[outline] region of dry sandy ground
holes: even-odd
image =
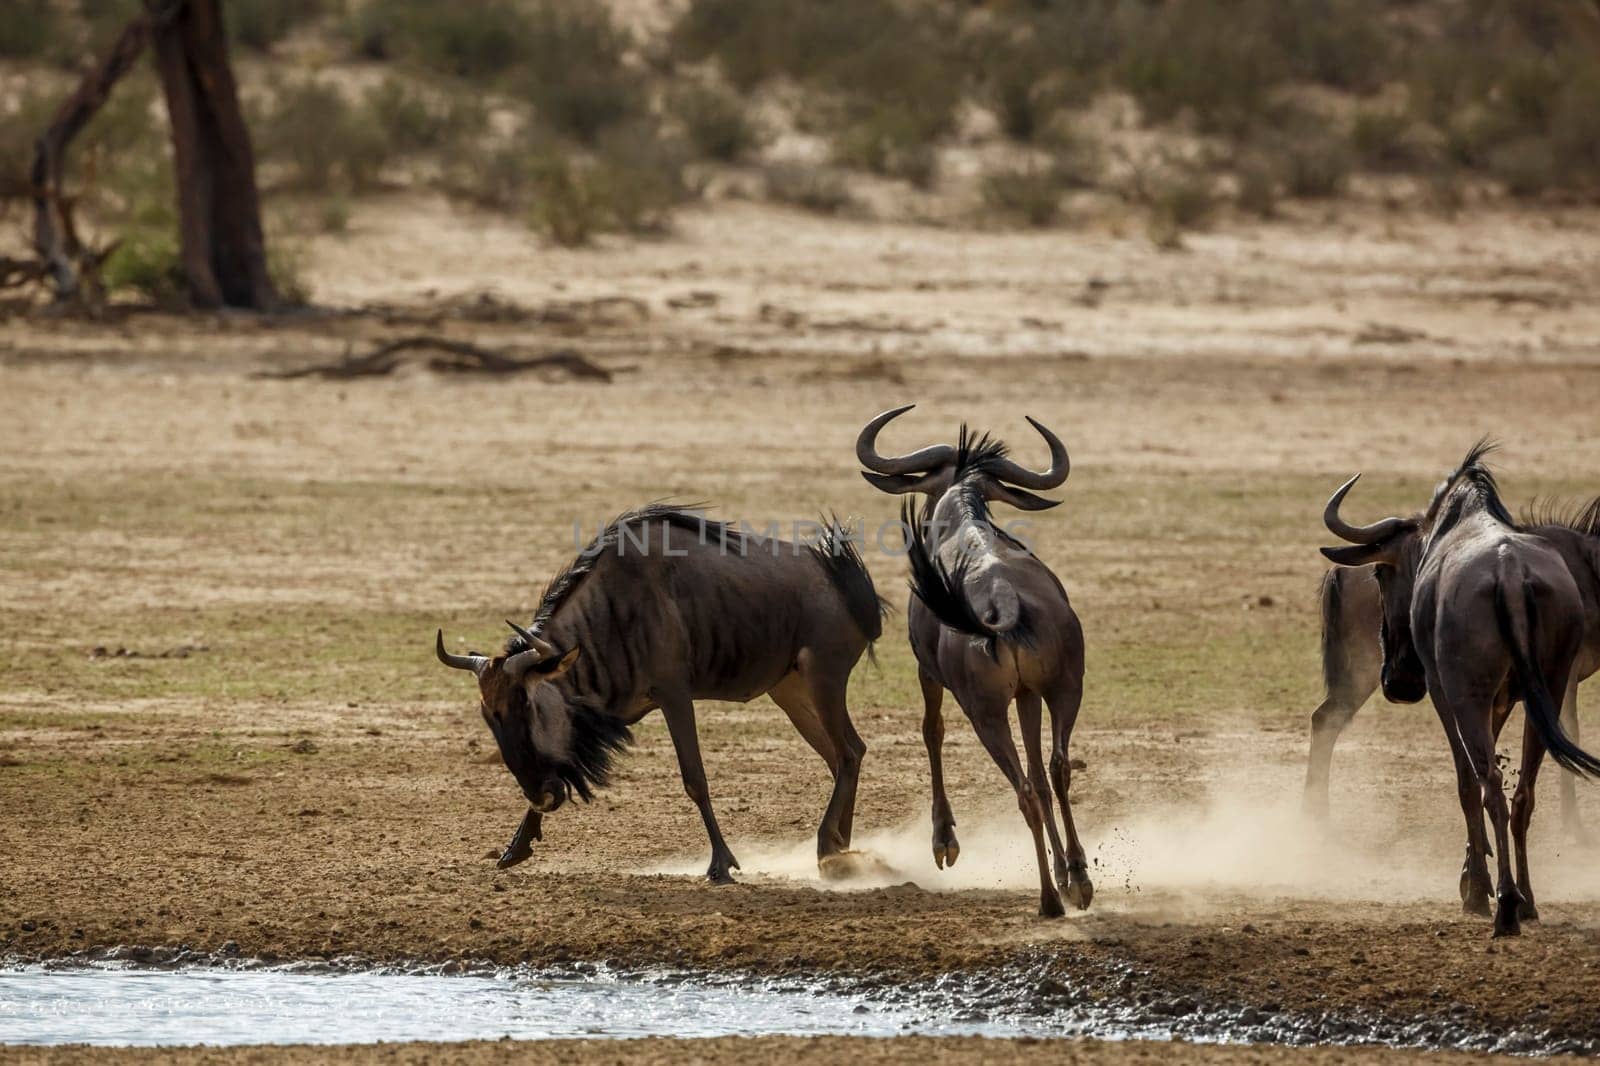
[[[1600,852],[1562,839],[1550,774],[1533,840],[1543,923],[1497,945],[1454,904],[1461,831],[1444,744],[1429,710],[1373,705],[1339,751],[1330,828],[1297,817],[1306,717],[1318,697],[1314,606],[1321,501],[1352,470],[1370,472],[1350,505],[1361,516],[1421,505],[1435,477],[1485,430],[1506,438],[1502,475],[1510,499],[1600,492],[1599,217],[1491,215],[1457,222],[1365,216],[1200,237],[1180,256],[1105,235],[1012,235],[822,222],[740,204],[688,218],[674,241],[547,254],[498,222],[400,202],[387,214],[362,211],[350,241],[316,249],[318,291],[345,307],[390,300],[388,310],[285,319],[131,317],[102,325],[13,317],[0,337],[0,955],[44,957],[131,944],[268,956],[550,963],[580,959],[898,980],[1013,965],[1049,976],[1059,1000],[1248,1008],[1599,1036]],[[703,885],[704,838],[658,721],[645,723],[616,783],[594,805],[553,816],[531,862],[503,873],[492,864],[521,811],[465,684],[431,660],[433,626],[487,648],[598,521],[648,499],[702,500],[760,527],[835,511],[882,523],[897,507],[857,478],[850,443],[867,416],[909,399],[922,405],[884,437],[889,449],[952,438],[962,418],[998,432],[1035,461],[1024,412],[1058,429],[1074,453],[1062,508],[1031,517],[1028,533],[1070,588],[1091,645],[1074,799],[1100,889],[1090,913],[1043,922],[1016,806],[951,704],[946,760],[964,851],[953,872],[931,866],[920,703],[898,619],[852,684],[852,713],[868,745],[856,840],[890,871],[847,887],[818,881],[810,856],[826,773],[770,703],[704,707],[700,723],[714,800],[745,875],[736,887]],[[353,383],[253,381],[248,375],[426,328],[526,353],[572,346],[620,372],[614,384],[405,376]],[[562,1046],[551,1054],[649,1062],[762,1053],[753,1044]],[[892,1042],[847,1054],[962,1061],[1018,1051],[977,1044]],[[1077,1045],[1053,1050],[1086,1061],[1174,1054],[1166,1047]],[[1325,1057],[1326,1051],[1184,1049],[1192,1060]],[[904,603],[903,559],[870,553],[880,591]],[[1582,791],[1584,817],[1600,828],[1600,798]],[[487,1062],[502,1049],[476,1045],[453,1053]],[[432,1048],[355,1054],[433,1058]]]

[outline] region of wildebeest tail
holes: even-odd
[[[1495,608],[1501,630],[1511,654],[1529,724],[1535,728],[1549,753],[1557,764],[1575,774],[1600,778],[1600,760],[1582,749],[1567,735],[1561,724],[1559,703],[1553,696],[1535,657],[1537,622],[1537,606],[1533,588],[1525,577],[1517,580],[1517,575],[1502,575],[1502,579],[1496,583]],[[1521,588],[1521,605],[1508,602],[1508,586],[1512,589]],[[1521,618],[1514,608],[1521,607]]]
[[[844,598],[848,612],[870,643],[881,637],[887,605],[877,594],[871,577],[848,529],[840,523],[836,516],[831,516],[823,525],[818,543],[808,548],[827,573],[832,583]]]
[[[1341,641],[1342,584],[1344,568],[1336,566],[1325,573],[1322,580],[1320,603],[1321,619],[1320,649],[1325,695],[1335,694],[1343,685],[1348,671],[1346,651]]]
[[[1033,636],[1027,627],[1026,614],[1018,609],[1013,625],[1002,631],[987,625],[979,615],[967,593],[966,581],[971,561],[963,555],[952,568],[947,567],[928,544],[926,515],[918,516],[911,501],[902,503],[901,520],[906,531],[911,590],[942,624],[954,630],[984,641],[991,656],[995,655],[995,641],[1000,638],[1016,644],[1031,645]]]

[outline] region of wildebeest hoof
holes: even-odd
[[[531,857],[532,853],[531,843],[535,840],[542,840],[542,814],[536,810],[530,809],[525,815],[508,846],[497,862],[497,868],[504,869],[514,866]]]
[[[741,869],[736,859],[730,854],[725,857],[714,857],[707,872],[708,879],[715,884],[731,884],[735,883],[730,871],[731,869]]]
[[[1479,894],[1464,897],[1462,901],[1463,913],[1482,918],[1490,918],[1494,912],[1491,906],[1489,893],[1484,892]]]
[[[896,876],[896,871],[876,855],[864,851],[846,850],[819,856],[818,863],[819,874],[827,881],[841,881],[873,876],[882,877]]]
[[[1524,897],[1518,905],[1517,913],[1519,921],[1527,922],[1540,920],[1538,910],[1533,900]]]
[[[1464,869],[1459,882],[1459,891],[1464,913],[1485,917],[1491,917],[1490,898],[1492,894],[1486,875],[1478,876],[1471,869]]]
[[[1065,908],[1059,895],[1052,889],[1042,894],[1040,906],[1040,916],[1044,918],[1060,918],[1065,916]]]
[[[960,853],[960,847],[953,826],[935,827],[932,846],[934,861],[939,869],[955,866]]]
[[[1494,926],[1493,937],[1497,938],[1513,936],[1520,936],[1521,930],[1515,906],[1507,907],[1503,905],[1497,911]]]
[[[1067,901],[1079,910],[1087,910],[1092,902],[1094,890],[1092,882],[1084,870],[1072,870],[1067,887],[1064,892]]]

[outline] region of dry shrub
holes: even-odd
[[[770,200],[822,214],[836,214],[851,206],[854,201],[843,178],[830,169],[800,162],[787,161],[773,164],[764,169],[763,176],[766,197]]]
[[[1060,176],[1053,167],[1036,162],[994,169],[984,175],[980,187],[984,203],[991,211],[1033,227],[1047,227],[1059,219],[1062,198],[1065,188]]]
[[[736,161],[758,151],[766,139],[765,132],[750,115],[743,98],[720,86],[697,85],[679,87],[669,98],[671,112],[681,126],[688,141],[701,156],[725,162]]]

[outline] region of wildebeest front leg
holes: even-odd
[[[1067,892],[1069,879],[1067,858],[1053,812],[1050,781],[1046,773],[1042,752],[1041,734],[1043,709],[1041,699],[1037,694],[1025,692],[1017,697],[1016,701],[1019,727],[1026,757],[1028,777],[1034,791],[1040,798],[1044,813],[1045,824],[1053,858],[1053,866],[1056,883],[1064,897]]]
[[[1042,801],[1022,769],[1011,733],[1007,713],[1008,700],[1003,698],[973,709],[964,708],[984,746],[1016,792],[1019,807],[1033,835],[1040,878],[1040,915],[1046,917],[1062,917],[1066,911],[1051,877],[1044,839],[1043,824],[1047,813]]]
[[[943,685],[924,671],[918,670],[925,706],[922,730],[930,767],[932,798],[932,849],[936,866],[941,869],[955,864],[961,850],[955,833],[955,822],[945,787],[942,763],[942,746],[944,738],[944,726],[942,714]]]
[[[713,811],[698,742],[693,702],[685,696],[661,697],[659,701],[674,746],[685,791],[699,809],[712,847],[712,855],[706,876],[714,883],[732,883],[731,869],[739,869],[739,864],[724,840]]]

